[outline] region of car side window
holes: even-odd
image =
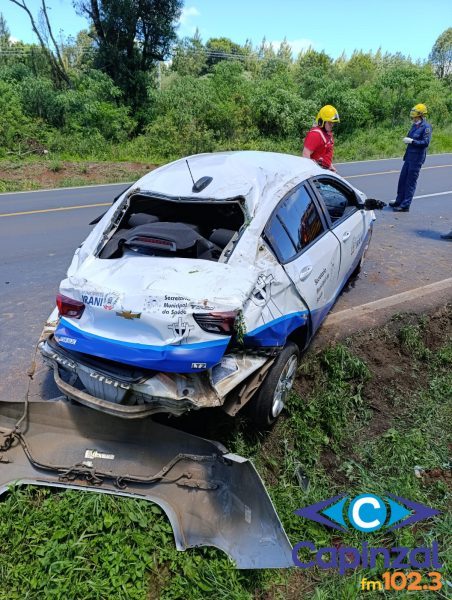
[[[320,215],[314,202],[303,185],[284,198],[271,218],[266,230],[266,234],[272,246],[281,262],[286,262],[294,257],[323,233],[324,227]]]
[[[296,254],[294,246],[286,230],[276,215],[275,214],[267,226],[266,231],[266,235],[273,249],[278,256],[280,262],[286,262],[292,258]]]
[[[324,202],[332,222],[334,222],[349,214],[357,210],[356,199],[352,190],[347,189],[339,183],[333,182],[331,179],[325,180],[320,179],[315,181],[315,185]]]

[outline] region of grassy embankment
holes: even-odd
[[[393,493],[441,510],[441,516],[392,532],[384,531],[367,535],[368,545],[389,547],[397,545],[422,546],[438,541],[442,563],[450,559],[452,521],[448,506],[451,484],[447,437],[450,433],[452,376],[451,307],[424,317],[397,316],[387,326],[358,335],[340,345],[331,346],[318,355],[306,357],[287,412],[269,434],[252,432],[243,420],[214,420],[208,435],[224,442],[231,450],[252,458],[265,482],[292,543],[310,539],[317,547],[361,544],[357,532],[344,535],[294,515],[294,509],[343,493],[354,496],[365,491],[378,494]],[[158,507],[144,502],[70,491],[57,493],[44,489],[14,489],[0,502],[0,600],[51,599],[165,599],[266,600],[311,598],[317,600],[394,597],[395,592],[359,592],[361,577],[379,580],[384,569],[350,571],[343,578],[334,571],[318,569],[250,572],[236,571],[221,552],[211,549],[200,549],[179,553],[175,550],[170,525]],[[307,491],[301,490],[295,474],[300,467],[311,481]],[[396,597],[421,598],[431,597],[429,592],[399,592]],[[449,587],[445,585],[437,597],[447,599]],[[416,476],[414,466],[421,466],[425,471],[420,478]],[[452,578],[444,568],[444,581]]]
[[[100,147],[91,145],[88,138],[72,144],[68,142],[67,150],[62,150],[56,154],[49,154],[45,158],[26,155],[0,160],[0,193],[57,187],[67,187],[94,184],[134,181],[155,166],[180,157],[166,153],[162,155],[157,141],[146,135],[142,135],[120,146],[106,144]],[[335,156],[337,162],[402,156],[405,147],[401,141],[407,129],[399,127],[389,130],[376,127],[362,130],[357,134],[350,137],[341,136],[339,129],[337,137]],[[266,138],[251,139],[237,139],[234,144],[218,141],[214,150],[252,149],[300,154],[301,140],[293,139],[281,140]],[[440,129],[435,129],[429,153],[452,152],[452,126]]]

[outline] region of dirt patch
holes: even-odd
[[[452,467],[443,469],[437,468],[426,470],[421,470],[419,476],[423,481],[426,485],[441,481],[446,484],[450,488],[452,488]]]
[[[259,591],[253,595],[255,600],[273,600],[276,598],[284,598],[284,600],[300,600],[300,598],[306,598],[313,593],[321,578],[316,578],[311,572],[309,576],[304,573],[302,569],[295,569],[285,584],[274,584],[265,592]]]
[[[434,351],[440,348],[447,340],[451,336],[452,322],[452,313],[451,304],[433,313],[429,319],[428,325],[424,332],[423,339],[424,343],[430,350]]]
[[[157,166],[150,163],[126,162],[76,162],[48,160],[44,159],[30,162],[6,161],[0,162],[0,192],[34,190],[108,183],[116,183],[134,181]]]
[[[408,328],[415,328],[419,333],[419,347],[434,351],[443,346],[451,335],[452,323],[452,304],[437,310],[427,317],[420,319],[418,315],[406,314],[394,316],[385,326],[358,334],[347,340],[346,344],[353,349],[353,353],[369,366],[372,375],[371,380],[365,385],[364,398],[368,406],[372,411],[372,418],[366,429],[366,437],[372,438],[386,431],[391,425],[391,417],[394,413],[394,402],[397,398],[405,397],[425,386],[428,380],[429,368],[428,360],[413,356],[415,351],[404,343],[402,333]]]

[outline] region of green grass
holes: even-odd
[[[262,475],[292,543],[310,539],[318,547],[339,543],[356,547],[364,537],[355,531],[342,535],[293,514],[296,509],[343,492],[352,496],[366,491],[381,494],[391,492],[439,509],[441,516],[394,532],[378,532],[365,536],[371,545],[391,547],[395,545],[422,546],[438,541],[442,563],[450,564],[452,522],[449,509],[450,491],[442,479],[427,480],[416,477],[414,467],[441,468],[448,463],[448,439],[451,419],[452,345],[442,330],[444,344],[428,347],[430,319],[396,318],[390,326],[345,344],[332,346],[317,356],[307,357],[303,364],[296,392],[292,394],[286,415],[267,435],[254,431],[239,418],[221,440],[232,450],[252,458]],[[48,599],[163,599],[268,600],[306,598],[318,600],[366,598],[429,598],[428,592],[359,592],[361,577],[380,579],[383,565],[371,570],[351,570],[341,577],[334,571],[292,569],[281,571],[237,571],[223,553],[206,547],[181,553],[175,550],[170,524],[159,508],[146,502],[72,491],[58,492],[41,489],[15,489],[0,504],[0,600]],[[374,360],[371,350],[378,345],[400,365],[401,374],[380,388],[377,378],[385,364]],[[301,490],[296,474],[300,467],[309,478],[308,491]],[[372,433],[376,418],[385,418],[378,433]],[[447,598],[448,590],[444,587],[438,598]],[[362,356],[366,351],[371,352],[367,365]],[[451,580],[450,571],[445,570],[443,578]]]
[[[373,159],[396,157],[401,157],[405,151],[405,145],[401,140],[407,133],[408,127],[402,127],[398,126],[392,129],[377,127],[368,128],[360,130],[348,136],[341,136],[339,129],[335,145],[335,162]],[[428,150],[429,154],[452,152],[452,125],[439,128],[433,127],[433,133],[431,143]]]

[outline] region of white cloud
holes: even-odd
[[[10,44],[16,44],[20,42],[21,41],[17,38],[13,36],[10,36],[9,39]]]
[[[181,37],[194,35],[197,28],[193,23],[192,20],[200,16],[200,12],[195,6],[183,7],[179,21],[179,36]]]
[[[193,6],[189,7],[183,7],[179,21],[181,25],[185,26],[189,25],[189,22],[192,17],[196,17],[201,15],[199,11],[196,7]]]
[[[294,58],[298,58],[297,57],[299,53],[306,50],[310,47],[315,48],[315,44],[312,40],[305,38],[290,40],[286,40],[289,45],[291,46]],[[273,47],[276,53],[282,42],[280,41],[271,41]]]

